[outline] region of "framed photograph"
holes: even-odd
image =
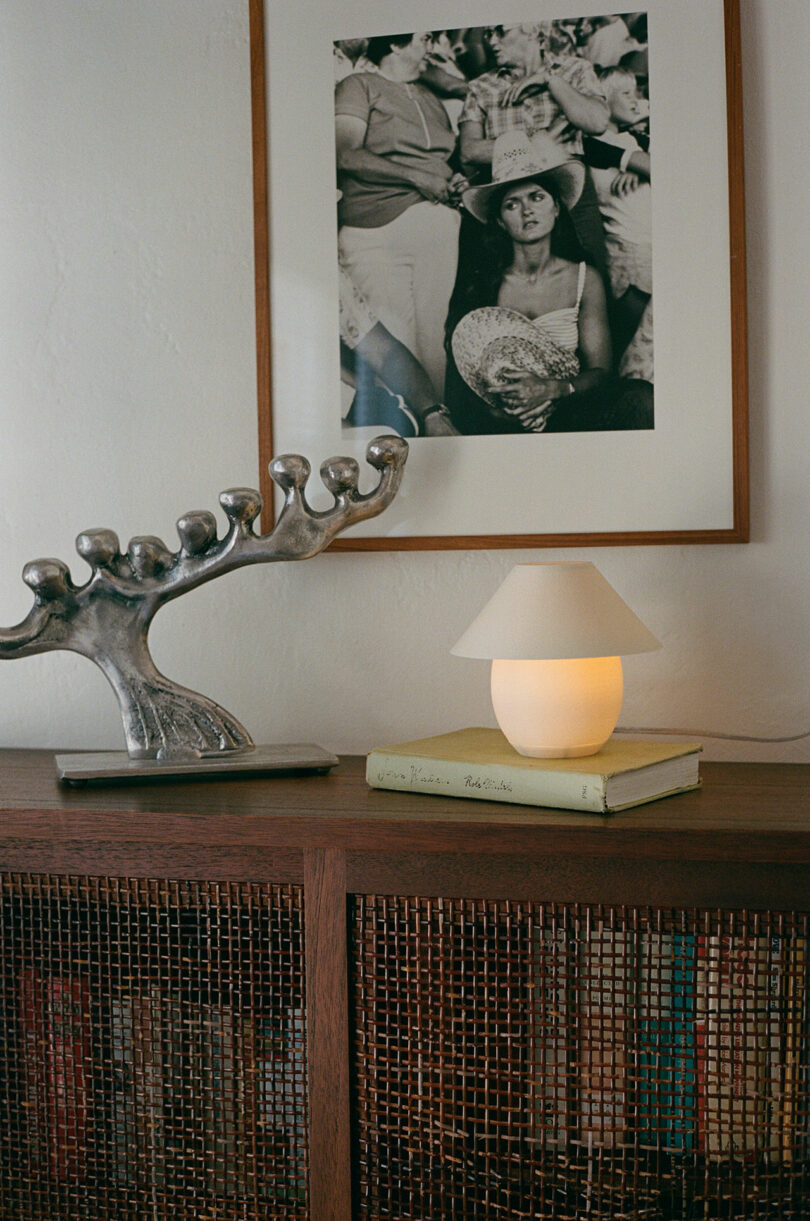
[[[395,431],[408,439],[410,452],[401,492],[386,513],[347,532],[335,549],[418,549],[744,542],[748,540],[748,460],[745,253],[738,0],[648,0],[643,9],[625,13],[611,0],[468,0],[378,0],[373,6],[353,0],[249,0],[251,23],[259,432],[262,489],[270,518],[274,491],[266,466],[277,453],[302,452],[314,465],[307,496],[318,509],[330,501],[317,476],[319,463],[336,454],[355,456],[374,484],[363,457],[370,438]]]

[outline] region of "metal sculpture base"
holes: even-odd
[[[200,758],[160,760],[149,758],[131,758],[126,751],[107,751],[57,755],[55,761],[59,779],[70,786],[79,787],[89,783],[121,783],[142,781],[220,778],[237,775],[266,774],[277,772],[304,771],[324,774],[339,763],[338,757],[316,745],[308,744],[259,746],[242,752],[224,752]]]

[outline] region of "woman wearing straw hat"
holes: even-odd
[[[581,259],[571,258],[562,241],[568,203],[578,198],[584,166],[571,158],[546,134],[513,131],[497,137],[493,159],[493,182],[466,190],[463,204],[485,228],[489,257],[482,257],[472,280],[454,294],[448,321],[452,358],[460,378],[448,375],[447,402],[456,425],[463,433],[550,432],[652,427],[651,396],[648,392],[618,386],[612,372],[612,355],[603,282],[596,270]],[[474,398],[458,389],[472,389]]]

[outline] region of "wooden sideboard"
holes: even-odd
[[[425,1219],[562,1218],[810,1218],[810,770],[804,765],[702,764],[703,789],[609,816],[371,790],[364,781],[364,760],[344,757],[332,774],[78,789],[59,787],[49,751],[1,751],[0,756],[0,1102],[0,1215],[4,1221],[195,1218]]]

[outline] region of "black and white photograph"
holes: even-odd
[[[342,433],[386,429],[408,438],[652,430],[655,425],[652,278],[651,81],[647,11],[618,13],[347,38],[333,42]]]
[[[745,239],[738,14],[734,0],[647,0],[643,9],[623,11],[614,0],[413,0],[296,0],[295,6],[273,5],[266,45],[267,166],[257,171],[256,217],[268,210],[267,259],[257,262],[257,331],[268,357],[258,415],[262,466],[276,454],[310,452],[320,461],[348,453],[364,469],[367,445],[379,435],[397,434],[409,447],[401,493],[382,519],[357,525],[333,546],[378,549],[636,544],[658,541],[727,541],[744,536],[748,512]],[[282,506],[268,476],[262,493]]]

